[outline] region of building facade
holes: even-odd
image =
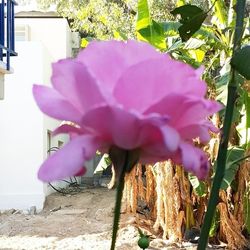
[[[34,205],[38,209],[42,209],[45,198],[51,191],[48,185],[41,182],[37,179],[37,172],[39,167],[48,155],[48,149],[52,147],[60,147],[69,140],[66,136],[60,136],[52,137],[51,133],[59,124],[59,122],[43,115],[35,103],[32,93],[32,87],[34,83],[41,84],[50,85],[51,68],[51,64],[62,58],[71,57],[71,32],[67,20],[59,17],[54,13],[45,13],[34,11],[29,12],[22,12],[16,13],[15,23],[16,33],[16,50],[19,56],[11,58],[11,67],[15,70],[13,74],[5,75],[5,93],[4,100],[0,101],[0,194],[0,210],[13,208],[18,209],[27,209]]]

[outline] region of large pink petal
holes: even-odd
[[[202,143],[207,143],[211,138],[209,131],[216,133],[218,133],[220,130],[214,126],[212,122],[209,121],[204,119],[203,121],[195,123],[195,119],[193,122],[194,123],[177,129],[180,135],[183,140],[187,140],[192,141],[192,139],[199,138]]]
[[[137,116],[131,113],[125,111],[119,108],[115,107],[104,106],[90,111],[86,113],[82,120],[81,125],[82,127],[89,128],[89,130],[101,137],[104,140],[121,148],[126,149],[133,149],[139,146],[138,144],[139,132],[139,128],[140,124]]]
[[[182,139],[188,141],[192,142],[193,139],[199,138],[202,143],[204,143],[208,142],[211,138],[210,134],[209,133],[209,129],[208,127],[201,124],[193,124],[182,128],[178,129],[178,131]]]
[[[38,174],[38,178],[43,181],[48,182],[65,178],[71,176],[75,175],[84,166],[84,162],[91,159],[95,154],[96,151],[100,145],[100,142],[95,138],[91,136],[78,136],[72,140],[61,149],[49,157],[42,165],[39,170]]]
[[[172,94],[166,96],[157,102],[152,105],[146,110],[145,110],[144,114],[156,113],[169,116],[169,123],[178,130],[183,128],[187,126],[198,124],[204,123],[204,120],[210,115],[218,111],[222,108],[222,105],[214,101],[205,100],[205,99],[187,95],[181,94],[172,93]],[[213,128],[210,126],[211,130]]]
[[[203,97],[206,91],[206,84],[198,78],[194,69],[183,63],[173,60],[169,56],[165,55],[160,58],[144,61],[132,66],[125,71],[119,79],[114,90],[114,95],[118,102],[124,105],[125,109],[135,109],[142,112],[165,97],[171,94],[187,95]]]
[[[78,109],[71,104],[71,103],[55,90],[46,86],[38,85],[34,85],[33,88],[33,94],[38,106],[41,110],[43,112],[49,116],[61,120],[66,120],[78,123],[81,118],[81,114]]]
[[[158,115],[145,117],[135,112],[131,111],[129,112],[121,108],[117,107],[104,106],[90,111],[84,116],[82,120],[81,125],[87,129],[91,132],[96,134],[101,137],[106,141],[119,147],[125,149],[131,149],[140,148],[146,145],[153,145],[159,141],[161,141],[164,148],[165,146],[170,151],[175,151],[178,147],[179,140],[179,136],[177,132],[171,127],[167,126],[165,116],[162,117]]]
[[[195,147],[195,146],[185,142],[180,143],[180,149],[182,161],[182,164],[186,170],[194,173],[199,179],[203,179],[207,176],[209,169],[209,165],[207,155],[206,157],[205,152],[200,149]]]
[[[197,123],[198,123],[206,118],[220,110],[223,106],[221,104],[215,101],[209,100],[190,100],[186,102],[186,109],[184,113],[179,118],[176,122],[176,126],[179,128]]]
[[[161,57],[162,55],[158,52],[151,46],[147,44],[142,42],[130,41],[126,42],[114,41],[103,41],[101,42],[91,42],[83,51],[79,53],[77,60],[78,60],[87,66],[90,71],[100,82],[103,88],[108,89],[110,93],[111,93],[118,79],[124,71],[127,68],[137,63],[148,59]]]
[[[153,119],[153,121],[150,119],[146,119],[142,122],[145,123],[141,126],[140,135],[140,140],[142,150],[146,151],[159,156],[159,155],[163,155],[165,157],[166,152],[168,152],[168,156],[171,153],[175,152],[177,150],[179,145],[180,139],[179,133],[173,128],[172,127],[167,125],[168,124],[156,123]]]
[[[157,102],[151,104],[148,108],[148,109],[143,112],[147,115],[153,113],[157,113],[161,115],[167,115],[169,118],[169,122],[173,125],[175,125],[177,120],[182,116],[185,112],[187,108],[187,101],[188,101],[193,98],[187,95],[174,93],[170,93],[169,95],[165,96]]]
[[[147,127],[151,130],[145,132],[144,134],[142,130],[142,135],[144,135],[146,139],[147,137],[151,137],[151,141],[150,139],[147,144],[143,144],[141,148],[140,159],[141,163],[155,163],[159,161],[164,161],[172,158],[172,156],[176,154],[179,147],[180,139],[179,133],[173,128],[167,125],[158,127],[153,127],[149,125],[144,127],[148,128]],[[157,134],[159,138],[153,137],[149,134],[153,132]]]
[[[92,77],[85,65],[75,60],[69,59],[65,59],[53,64],[53,68],[52,83],[55,89],[59,92],[76,107],[83,113],[84,112],[92,107],[101,103],[105,102],[100,89],[97,85],[96,78]]]

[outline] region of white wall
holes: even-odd
[[[36,175],[38,167],[38,162],[43,161],[43,116],[36,106],[31,91],[33,83],[41,82],[43,78],[43,48],[40,42],[25,42],[21,44],[17,44],[17,49],[19,53],[18,57],[12,58],[12,65],[15,69],[15,73],[10,75],[5,75],[5,100],[0,102],[0,115],[1,119],[0,126],[0,168],[1,172],[0,177],[0,209],[16,208],[25,209],[35,204],[38,207],[42,207],[43,201],[43,185],[37,179]]]
[[[29,29],[29,41],[39,41],[47,48],[48,52],[51,57],[52,61],[56,61],[63,58],[71,56],[71,32],[68,25],[67,20],[62,18],[15,18],[15,25],[28,25]]]
[[[16,43],[16,49],[18,56],[11,59],[15,74],[5,75],[5,99],[0,102],[0,210],[13,208],[22,209],[27,209],[32,206],[42,209],[45,196],[49,191],[48,187],[37,179],[37,172],[39,167],[46,157],[48,148],[47,131],[52,131],[59,125],[58,121],[49,118],[43,115],[36,105],[32,95],[32,87],[33,83],[50,85],[51,63],[59,59],[71,56],[70,44],[69,43],[70,35],[68,25],[65,19],[46,19],[32,18],[22,19],[16,19],[16,24],[28,24],[30,32],[30,41]],[[59,136],[51,139],[51,146],[58,146],[58,141],[66,142],[69,139],[65,136]]]
[[[4,74],[0,72],[0,100],[3,100],[4,96]]]

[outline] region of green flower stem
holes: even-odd
[[[217,161],[217,166],[214,178],[207,210],[202,228],[199,242],[197,250],[205,250],[207,245],[209,234],[210,229],[218,201],[219,197],[219,192],[224,175],[226,162],[228,144],[234,108],[237,97],[237,83],[235,79],[235,70],[231,67],[231,78],[228,87],[228,95],[225,116],[222,132],[219,149]],[[234,42],[234,49],[233,54],[240,45],[243,32],[244,14],[246,0],[238,0],[236,7],[236,16],[237,14]]]
[[[128,167],[129,159],[129,155],[128,151],[124,151],[126,152],[125,157],[124,166],[123,166],[121,174],[119,178],[116,194],[116,199],[114,215],[113,227],[112,240],[111,246],[110,250],[114,250],[116,242],[117,234],[119,227],[120,213],[122,200],[124,185],[125,174],[126,174]]]
[[[228,103],[226,109],[225,119],[219,149],[217,162],[217,166],[214,178],[207,210],[202,228],[199,242],[197,250],[205,250],[207,245],[209,233],[213,218],[214,214],[218,201],[219,196],[219,192],[224,175],[227,153],[227,149],[231,124],[232,120],[233,110],[236,97],[236,88],[231,86],[228,93]]]

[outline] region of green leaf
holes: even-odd
[[[213,217],[213,219],[211,227],[209,233],[209,237],[214,237],[216,234],[219,224],[220,220],[220,216],[219,211],[217,208],[216,211]]]
[[[87,46],[89,42],[86,38],[82,38],[81,41],[81,48],[83,48],[87,47]]]
[[[195,5],[192,5],[188,4],[175,8],[172,12],[171,10],[171,14],[175,15],[180,14],[182,19],[180,21],[181,23],[185,23],[191,20],[193,16],[204,13],[202,12],[204,11]]]
[[[177,0],[176,5],[178,7],[183,5],[187,3],[186,2],[185,0]]]
[[[216,1],[215,6],[214,14],[218,19],[221,25],[225,28],[227,23],[227,9],[225,3],[225,1],[223,0],[214,0]]]
[[[243,213],[244,217],[245,227],[246,228],[248,233],[250,233],[250,187],[248,184],[246,191],[244,195],[243,204]]]
[[[205,54],[205,53],[200,47],[205,44],[205,42],[199,39],[194,38],[190,38],[185,44],[183,48],[183,49],[187,50],[189,56],[193,58],[196,62],[201,63],[203,61]]]
[[[226,106],[227,100],[227,96],[228,90],[227,85],[222,85],[218,87],[216,91],[217,91],[217,93],[216,100],[221,102],[222,103]]]
[[[174,36],[178,35],[179,31],[178,33],[178,30],[181,25],[181,23],[176,21],[169,21],[161,23],[162,26],[164,31],[164,34],[169,37],[170,36]]]
[[[243,145],[245,149],[250,149],[250,141],[249,137],[250,133],[250,93],[246,92],[248,91],[240,88],[239,89],[239,94],[238,103],[242,103],[243,107],[241,105],[240,108],[240,121],[236,128],[239,135],[240,141],[240,145]]]
[[[166,49],[166,41],[163,28],[161,25],[152,20],[152,25],[149,26],[138,31],[138,36],[139,40],[145,41],[148,42],[154,46],[158,48],[163,50]]]
[[[124,40],[124,41],[128,40],[128,39],[127,35],[123,32],[117,29],[118,30],[114,30],[113,32],[114,36],[115,39],[120,40]]]
[[[213,47],[220,48],[227,48],[224,44],[216,35],[216,29],[212,26],[203,24],[200,29],[196,32],[194,36],[197,38],[201,39],[206,41],[207,44],[213,44]]]
[[[138,31],[151,25],[152,23],[152,22],[149,9],[148,2],[147,0],[138,0],[138,11],[137,15],[136,30]]]
[[[237,162],[237,160],[243,157],[245,150],[239,147],[234,147],[230,149],[229,149],[227,154],[226,167],[225,172],[221,186],[221,189],[226,190],[231,184],[234,179],[239,167],[239,162]],[[217,166],[218,168],[221,166]]]
[[[179,51],[175,51],[170,54],[176,59],[184,62],[190,65],[194,68],[196,68],[200,67],[200,63],[196,61],[196,60],[192,58],[188,52],[188,51],[181,49],[177,50]]]
[[[93,40],[95,40],[91,37],[85,37],[87,38],[82,38],[81,41],[81,48],[83,48],[87,47],[88,43]]]
[[[138,40],[140,40],[148,42],[152,45],[162,50],[166,49],[166,42],[164,32],[163,25],[160,24],[151,19],[149,8],[147,0],[139,0],[138,3],[138,14],[136,26],[137,36]]]
[[[199,62],[197,63],[202,63],[203,59],[204,59],[205,53],[203,50],[199,49],[191,50],[192,49],[188,50],[189,53],[191,57],[195,59],[195,61]]]
[[[202,15],[198,15],[194,17],[188,22],[182,25],[179,29],[180,35],[183,41],[187,41],[195,32],[199,30],[202,24],[206,17],[206,14]]]
[[[207,16],[207,15],[203,10],[198,7],[197,6],[188,4],[189,5],[184,5],[175,9],[171,12],[173,15],[177,15],[177,14],[181,15],[181,20],[179,21],[183,24],[179,27],[179,32],[181,37],[183,41],[187,41],[195,32],[199,30],[203,22]]]
[[[236,70],[243,76],[248,80],[250,80],[250,45],[243,47],[236,52],[233,56],[231,60],[231,64],[234,69]]]
[[[190,38],[185,44],[184,49],[190,49],[194,50],[199,48],[206,43],[205,42],[205,41],[195,38]]]
[[[183,42],[181,40],[177,40],[175,41],[174,41],[172,45],[168,48],[167,52],[170,53],[175,52],[182,48],[183,46]]]
[[[202,197],[206,195],[207,193],[206,186],[204,182],[203,181],[199,181],[199,179],[195,176],[191,174],[188,174],[188,177],[191,184],[194,190],[194,191],[198,196]]]
[[[244,94],[244,101],[246,112],[246,128],[250,128],[250,94],[245,91]]]

